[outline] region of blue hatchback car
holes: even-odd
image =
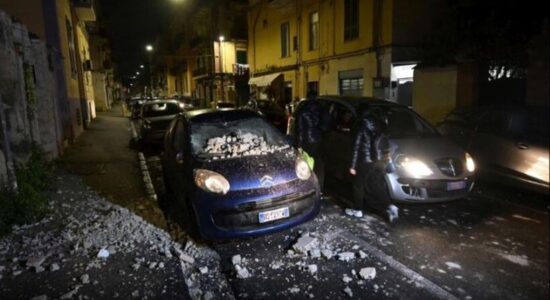
[[[299,153],[289,144],[281,133],[260,115],[255,112],[243,110],[216,110],[206,109],[186,112],[175,118],[170,125],[165,137],[165,148],[162,160],[165,183],[168,193],[172,194],[172,198],[185,208],[186,215],[203,238],[212,240],[248,237],[266,234],[294,226],[312,219],[317,215],[320,209],[320,193],[317,179]]]

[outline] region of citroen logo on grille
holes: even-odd
[[[456,172],[454,164],[454,160],[453,159],[449,159],[448,161],[449,167],[450,173],[451,171],[452,176],[456,176]]]
[[[262,187],[266,187],[271,186],[274,184],[272,176],[266,175],[260,179],[260,183]]]

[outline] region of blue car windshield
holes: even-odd
[[[191,123],[191,140],[193,155],[201,158],[224,159],[247,156],[267,155],[271,153],[279,152],[290,147],[283,136],[276,129],[261,118],[254,117],[230,121],[225,121],[217,120],[210,122]]]

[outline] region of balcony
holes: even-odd
[[[96,16],[93,3],[93,0],[73,0],[72,2],[77,16],[80,21],[88,22],[92,22],[96,21]]]

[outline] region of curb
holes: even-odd
[[[144,182],[146,191],[148,196],[151,200],[157,201],[158,197],[155,191],[151,177],[148,169],[147,162],[143,153],[142,152],[138,152],[138,159]]]

